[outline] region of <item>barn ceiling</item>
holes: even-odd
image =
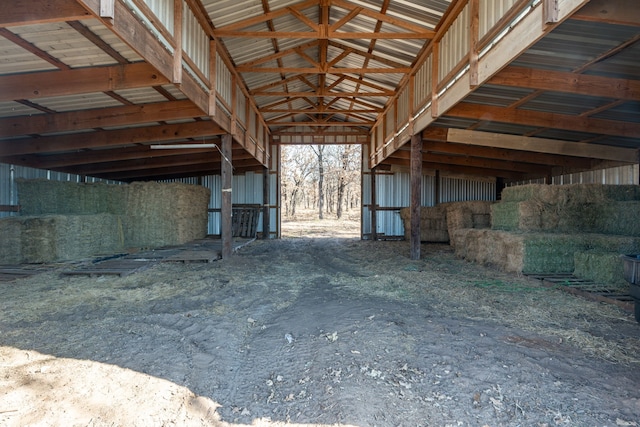
[[[165,0],[18,0],[6,3],[0,11],[0,162],[125,181],[219,174],[222,158],[213,148],[152,150],[158,144],[217,143],[223,134],[232,133],[234,173],[261,169],[269,164],[269,150],[255,141],[305,143],[334,142],[367,143],[415,74],[452,13],[467,1],[429,0],[187,0],[185,5],[192,13],[247,101],[246,112],[258,112],[251,126],[257,137],[237,131],[235,99],[226,104],[227,111],[206,98],[214,88],[203,88],[203,76],[187,71],[178,74],[166,48],[168,36],[149,32],[149,21],[139,19]],[[416,114],[414,132],[423,136],[424,167],[456,172],[521,179],[602,166],[637,162],[640,141],[640,13],[634,0],[571,1],[582,5],[535,40],[518,40],[526,49],[459,99],[425,121]],[[399,129],[389,147],[372,154],[371,166],[408,165],[407,137]],[[554,1],[517,1],[541,8]],[[111,6],[111,15],[101,8]]]

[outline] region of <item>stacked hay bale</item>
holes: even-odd
[[[608,283],[619,282],[621,277],[620,254],[640,252],[640,222],[636,219],[640,208],[640,187],[586,184],[560,186],[532,185],[505,188],[501,202],[493,205],[491,209],[492,230],[480,235],[472,231],[462,230],[451,235],[458,255],[476,262],[495,265],[506,271],[530,273],[573,273],[580,277]]]
[[[134,248],[146,248],[180,244],[204,237],[207,229],[209,190],[204,187],[184,184],[135,183],[128,185],[89,184],[40,180],[18,180],[18,191],[21,207],[21,216],[0,219],[0,231],[4,237],[0,241],[0,264],[39,263],[78,259],[93,255],[111,254]]]
[[[481,229],[490,227],[490,215],[491,205],[495,202],[487,201],[464,201],[460,202],[453,202],[443,203],[433,207],[420,207],[420,227],[421,241],[426,242],[439,242],[446,243],[450,242],[450,233],[458,229],[464,228]],[[405,239],[410,239],[410,221],[411,217],[410,208],[404,208],[400,210],[400,215],[403,221]]]
[[[134,183],[127,185],[125,219],[125,241],[128,247],[155,247],[182,244],[192,240],[203,238],[207,231],[209,190],[203,187],[178,183],[164,184],[152,182]]]

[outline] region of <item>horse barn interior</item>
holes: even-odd
[[[250,206],[253,235],[280,237],[280,148],[287,144],[358,144],[362,146],[362,239],[409,239],[412,259],[420,259],[420,241],[449,241],[467,259],[499,265],[512,272],[563,273],[574,268],[574,253],[598,250],[609,256],[640,251],[638,171],[640,140],[640,10],[633,0],[427,0],[420,2],[380,0],[265,1],[175,0],[40,0],[7,2],[0,13],[0,193],[3,264],[41,262],[182,243],[212,235],[221,236],[223,258],[233,253],[233,207]],[[600,244],[580,233],[604,234],[610,237]],[[553,238],[529,238],[522,232],[549,233]],[[579,234],[582,242],[566,241],[566,233]],[[536,250],[547,256],[537,260],[526,258]],[[558,253],[569,251],[570,259],[558,261]],[[548,247],[538,249],[533,240],[546,242]],[[609,184],[626,184],[612,190]]]

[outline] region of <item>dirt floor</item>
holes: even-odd
[[[584,300],[528,279],[480,267],[455,258],[447,245],[423,245],[421,261],[410,261],[408,242],[360,242],[357,222],[343,223],[337,238],[317,221],[285,222],[285,239],[254,242],[242,248],[232,259],[208,264],[161,264],[126,277],[62,277],[57,270],[0,285],[0,426],[279,426],[640,426],[640,327],[631,314],[611,305]]]

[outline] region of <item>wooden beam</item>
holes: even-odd
[[[510,149],[455,143],[443,141],[434,141],[430,140],[426,141],[425,134],[429,129],[423,131],[423,150],[429,152],[454,154],[501,160],[505,161],[536,164],[540,165],[557,166],[565,168],[582,168],[587,169],[592,166],[592,159],[588,158],[569,156]]]
[[[0,76],[0,102],[24,99],[34,100],[39,98],[111,91],[167,84],[169,81],[148,64],[144,63],[131,64],[101,67],[75,69],[44,72],[40,72]]]
[[[394,40],[419,39],[429,39],[433,37],[433,32],[428,30],[417,33],[413,32],[349,32],[329,31],[329,34],[325,35],[320,31],[295,32],[279,31],[230,31],[222,29],[213,31],[217,38],[265,38],[288,39],[303,39],[326,40],[351,40],[355,39],[362,40],[375,40],[379,39]]]
[[[0,13],[0,27],[21,26],[73,20],[79,20],[92,18],[92,15],[88,12],[74,0],[8,0],[2,2],[2,13]]]
[[[456,129],[447,129],[447,141],[461,144],[529,151],[535,152],[580,157],[627,162],[633,161],[636,150],[634,149],[594,144],[513,135]]]
[[[371,126],[376,122],[368,120],[366,121],[362,121],[354,122],[339,122],[335,121],[331,122],[312,122],[308,121],[304,122],[273,122],[267,121],[267,124],[273,126],[289,127],[296,126],[324,127],[330,126],[346,127],[361,126],[366,127]],[[1,119],[0,122],[1,125]]]
[[[413,260],[420,260],[421,238],[420,222],[421,216],[422,172],[422,138],[418,135],[412,135],[411,139],[410,164],[410,211],[411,215],[410,222],[410,258]]]
[[[253,67],[237,66],[237,71],[241,73],[287,73],[310,74],[333,74],[337,75],[366,73],[371,74],[405,74],[411,71],[411,67],[385,68],[380,67],[374,68],[362,68],[332,67],[324,70],[320,67],[315,67],[311,68],[307,67],[284,67],[280,68],[276,67]]]
[[[431,151],[425,152],[423,147],[422,161],[434,164],[443,164],[474,167],[485,169],[506,170],[531,174],[545,174],[549,172],[551,168],[549,165],[530,163],[480,157],[476,157],[468,155],[451,155],[436,153]],[[411,158],[411,154],[409,150],[397,150],[390,157],[409,160]],[[428,147],[429,143],[425,141],[424,145]]]
[[[637,0],[592,0],[570,18],[575,19],[593,22],[600,22],[617,25],[636,26],[640,26],[640,11]]]
[[[589,96],[636,101],[640,101],[640,80],[633,80],[602,77],[598,76],[529,68],[511,66],[506,68],[489,80],[488,84],[534,89],[577,94]]]
[[[153,150],[147,145],[142,146],[124,147],[118,147],[114,149],[87,150],[70,152],[52,155],[45,155],[37,154],[13,156],[0,156],[0,160],[4,163],[13,164],[17,164],[42,169],[53,169],[90,164],[114,162],[118,161],[135,160],[194,154],[210,153],[212,148],[200,148],[161,150]]]
[[[395,91],[391,90],[380,92],[331,92],[320,89],[316,92],[271,92],[267,91],[263,92],[253,92],[253,96],[272,96],[293,98],[316,97],[330,97],[339,98],[362,97],[387,97],[395,95]]]
[[[37,154],[83,150],[85,149],[151,142],[159,143],[168,141],[185,140],[189,138],[198,138],[209,137],[225,133],[215,122],[202,120],[189,123],[155,125],[113,130],[102,130],[98,131],[39,137],[35,138],[24,138],[0,140],[0,152],[2,156],[13,156],[27,154]]]
[[[168,79],[173,79],[174,73],[174,57],[157,38],[154,34],[150,32],[136,15],[121,1],[116,1],[114,7],[114,18],[112,23],[102,19],[111,31],[134,50],[163,76]],[[182,76],[182,83],[179,88],[201,111],[203,115],[207,115],[209,110],[209,88],[205,91],[188,72]],[[100,0],[75,0],[99,19],[100,17]]]
[[[112,107],[42,115],[0,118],[0,137],[9,138],[17,136],[75,131],[105,127],[122,126],[199,117],[203,115],[200,109],[188,100],[144,104],[131,106]]]
[[[439,163],[428,162],[422,161],[422,169],[427,169],[444,171],[454,173],[465,174],[486,177],[500,177],[512,180],[522,180],[529,177],[526,174],[509,170],[489,169],[476,167],[455,165]],[[410,160],[391,157],[384,159],[378,167],[385,165],[397,165],[406,168],[410,168]]]
[[[222,258],[227,259],[231,257],[233,251],[232,248],[232,176],[233,172],[232,157],[232,137],[229,133],[222,136],[222,162],[221,166],[222,170],[221,183],[221,228],[222,250]]]
[[[640,134],[640,123],[635,123],[560,114],[518,109],[511,109],[484,105],[480,106],[475,104],[465,103],[460,103],[447,111],[446,116],[517,124],[525,126],[530,126],[559,129],[581,132],[635,138]]]

